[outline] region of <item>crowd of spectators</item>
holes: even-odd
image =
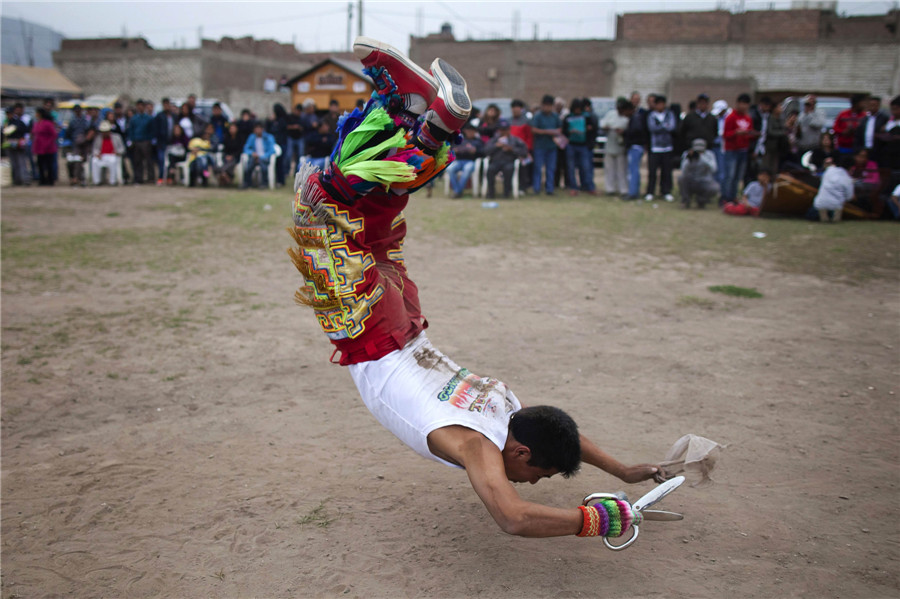
[[[456,151],[458,162],[451,170],[454,197],[462,197],[477,158],[488,158],[486,196],[496,197],[494,178],[502,172],[505,197],[510,197],[513,165],[518,159],[521,188],[536,194],[554,195],[561,179],[569,195],[597,194],[594,178],[593,151],[599,133],[605,140],[603,159],[606,195],[618,196],[627,201],[676,201],[673,171],[680,170],[677,193],[683,206],[702,208],[715,201],[730,214],[756,214],[779,174],[792,174],[816,185],[830,166],[846,169],[854,183],[853,201],[871,215],[880,215],[886,206],[894,215],[900,215],[894,191],[900,183],[900,97],[893,98],[887,111],[882,108],[880,98],[866,94],[853,95],[849,107],[828,123],[813,94],[776,103],[766,95],[753,105],[749,94],[740,94],[731,104],[722,98],[713,102],[707,94],[701,92],[685,111],[661,94],[649,94],[643,107],[640,94],[634,91],[629,98],[618,97],[613,108],[601,115],[595,115],[590,98],[574,99],[568,103],[547,94],[529,113],[523,100],[511,101],[512,119],[502,119],[499,105],[487,105],[483,115],[474,114]],[[646,179],[642,190],[642,162],[646,154]],[[482,144],[472,143],[477,134]]]
[[[813,95],[777,102],[764,95],[753,106],[749,94],[740,94],[732,103],[700,93],[685,111],[661,94],[648,94],[645,107],[636,92],[616,100],[614,108],[597,115],[589,98],[576,98],[568,102],[546,94],[530,111],[524,101],[512,100],[509,119],[502,118],[499,105],[488,105],[482,114],[474,112],[454,150],[458,160],[447,170],[454,198],[463,196],[477,159],[488,158],[486,196],[496,197],[496,176],[503,176],[503,197],[510,197],[516,171],[520,190],[554,195],[561,185],[569,195],[596,195],[594,149],[599,135],[605,139],[603,158],[605,193],[630,201],[675,201],[674,170],[679,170],[677,193],[683,205],[702,208],[716,201],[729,214],[755,214],[780,172],[820,178],[832,167],[843,169],[853,182],[853,200],[873,215],[888,210],[900,218],[900,207],[891,193],[900,183],[900,97],[893,98],[885,111],[878,97],[859,93],[850,99],[850,106],[829,123]],[[159,105],[140,99],[127,107],[117,102],[110,110],[75,106],[67,123],[60,123],[52,99],[46,99],[30,118],[21,103],[11,106],[3,130],[3,146],[10,161],[14,185],[53,185],[58,178],[60,147],[64,145],[70,185],[85,185],[88,173],[98,184],[106,171],[109,184],[174,184],[184,172],[189,185],[234,184],[267,186],[271,160],[276,187],[284,185],[302,158],[324,168],[336,141],[336,130],[341,111],[336,101],[320,112],[311,99],[288,110],[277,102],[264,120],[245,108],[232,123],[217,103],[205,118],[196,108],[196,96],[191,95],[180,106],[163,97]],[[646,181],[642,181],[642,162],[646,154]]]
[[[260,187],[268,186],[269,162],[274,159],[275,185],[284,185],[289,173],[294,173],[301,158],[323,167],[336,141],[335,129],[341,112],[334,101],[326,112],[318,112],[312,99],[288,111],[280,104],[274,104],[271,115],[263,119],[244,108],[237,119],[230,121],[217,102],[205,116],[196,108],[197,97],[192,94],[180,106],[163,97],[158,108],[153,102],[139,99],[127,107],[117,102],[109,109],[87,108],[75,104],[67,121],[62,123],[50,97],[30,117],[22,103],[16,103],[8,110],[3,129],[3,150],[9,158],[14,185],[54,185],[59,179],[60,153],[64,158],[69,185],[86,185],[89,179],[96,184],[171,185],[179,182],[179,172],[185,172],[189,186],[208,186],[211,179],[220,185],[232,185],[240,178],[245,189],[257,180]],[[235,171],[244,168],[239,178]]]

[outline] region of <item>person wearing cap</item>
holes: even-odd
[[[798,118],[797,124],[798,130],[798,150],[801,154],[806,152],[815,150],[820,147],[820,141],[823,130],[826,125],[826,117],[823,111],[816,107],[817,99],[815,95],[810,94],[802,97],[802,110]]]
[[[120,135],[115,134],[113,126],[110,120],[104,120],[98,127],[99,135],[95,136],[93,144],[92,177],[95,184],[101,183],[102,168],[107,168],[109,175],[109,185],[116,185],[118,181],[118,159],[125,154],[125,145]]]
[[[718,123],[716,117],[710,112],[709,97],[706,93],[702,93],[697,97],[696,104],[696,109],[686,114],[681,124],[681,132],[682,138],[686,141],[690,140],[703,139],[706,143],[706,148],[713,148],[718,134]]]
[[[136,108],[135,113],[127,123],[126,132],[126,140],[130,142],[132,153],[132,165],[134,173],[134,184],[141,184],[147,181],[154,181],[154,160],[152,144],[153,134],[153,118],[144,111],[144,101],[140,99],[135,103]]]
[[[498,173],[503,173],[504,198],[510,198],[512,194],[512,181],[514,170],[515,160],[525,158],[528,154],[528,149],[524,142],[510,133],[510,124],[508,120],[500,119],[497,123],[497,129],[494,135],[485,147],[485,153],[489,160],[487,172],[487,198],[495,198],[495,180]]]
[[[722,99],[714,101],[711,113],[717,120],[717,135],[713,144],[709,149],[715,156],[717,165],[716,178],[721,187],[724,187],[725,174],[724,161],[724,153],[723,132],[725,119],[730,110],[726,101]]]
[[[692,141],[691,148],[683,153],[681,159],[681,174],[678,181],[681,199],[684,208],[689,208],[693,197],[696,197],[697,207],[702,209],[720,193],[720,186],[715,177],[717,170],[717,165],[715,157],[712,152],[707,149],[707,142],[701,138],[697,138]]]

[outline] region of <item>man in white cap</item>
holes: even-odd
[[[729,109],[727,102],[722,99],[714,101],[711,113],[717,120],[718,133],[713,144],[710,148],[715,158],[717,166],[715,177],[720,186],[724,185],[725,172],[724,165],[724,154],[722,138],[725,117],[728,115]]]
[[[93,147],[92,176],[94,184],[100,184],[103,168],[107,168],[109,175],[109,184],[114,186],[118,184],[119,165],[118,160],[125,152],[125,147],[120,135],[112,135],[112,124],[106,120],[101,122],[98,128],[100,135],[94,138]]]
[[[707,142],[701,138],[693,139],[691,148],[683,153],[681,159],[681,175],[678,182],[682,203],[685,209],[690,207],[692,197],[696,196],[697,205],[701,210],[720,193],[720,185],[715,179],[717,168],[715,156],[707,148]]]

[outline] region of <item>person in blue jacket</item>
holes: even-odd
[[[259,164],[261,173],[260,178],[260,188],[268,187],[268,164],[270,159],[275,153],[275,140],[273,135],[264,131],[264,126],[260,121],[254,124],[253,134],[248,137],[243,149],[243,153],[248,156],[244,172],[242,188],[249,188],[254,168]]]

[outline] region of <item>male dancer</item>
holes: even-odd
[[[366,406],[384,426],[423,457],[466,470],[470,483],[502,530],[511,534],[531,537],[564,536],[620,536],[642,518],[627,502],[607,498],[579,508],[561,509],[528,502],[520,497],[510,482],[535,482],[555,475],[572,476],[582,460],[631,483],[649,479],[664,480],[661,468],[651,465],[625,466],[579,434],[575,422],[561,410],[548,406],[524,407],[503,382],[469,373],[433,347],[423,331],[428,325],[421,312],[415,284],[408,276],[401,253],[406,227],[402,212],[411,193],[439,174],[452,160],[448,142],[467,120],[471,107],[463,77],[442,59],[436,59],[427,73],[391,46],[361,36],[353,47],[377,89],[367,105],[340,119],[338,140],[328,171],[298,174],[292,235],[299,246],[288,251],[305,280],[295,296],[298,302],[312,307],[324,331],[341,354],[339,364],[347,365]]]

